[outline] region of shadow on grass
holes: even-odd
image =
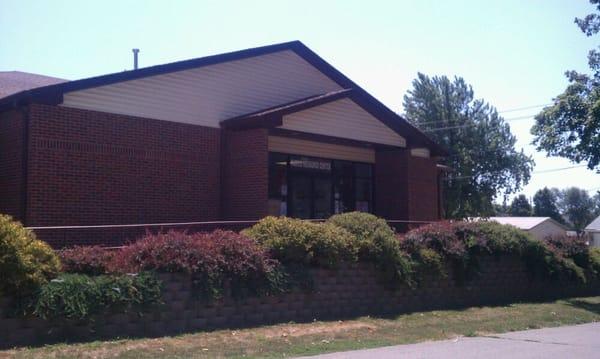
[[[567,304],[577,308],[583,309],[587,311],[591,312],[595,314],[600,314],[600,303],[591,303],[584,300],[576,299],[572,299],[564,301],[567,303]]]

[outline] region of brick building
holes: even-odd
[[[430,221],[441,218],[440,175],[436,161],[446,153],[438,145],[299,42],[291,42],[73,81],[66,81],[27,74],[28,78],[0,95],[0,144],[0,213],[10,214],[28,226],[72,226],[240,220],[255,220],[269,214],[309,218],[325,218],[334,213],[356,210],[371,212],[389,219]],[[0,72],[0,91],[6,82]]]

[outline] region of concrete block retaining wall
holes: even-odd
[[[143,314],[131,313],[110,314],[97,317],[90,321],[44,320],[37,318],[9,318],[6,308],[0,307],[0,347],[7,347],[67,341],[82,341],[123,337],[153,337],[187,332],[225,328],[232,328],[293,321],[297,322],[328,319],[342,319],[368,315],[389,315],[420,310],[428,310],[520,301],[600,294],[600,283],[596,281],[583,285],[572,282],[551,282],[532,278],[519,258],[509,257],[486,257],[481,260],[480,275],[461,285],[457,285],[451,272],[444,278],[427,278],[416,288],[401,287],[393,290],[387,288],[379,279],[377,270],[368,264],[344,264],[338,270],[311,269],[315,287],[309,292],[297,291],[276,296],[252,297],[235,300],[229,296],[211,303],[199,299],[193,292],[190,278],[182,274],[159,274],[163,287],[163,305]]]

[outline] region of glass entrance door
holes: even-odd
[[[332,182],[331,177],[313,177],[313,202],[314,206],[313,211],[313,218],[318,219],[327,218],[331,216],[332,192]]]
[[[290,215],[297,218],[308,219],[316,219],[327,218],[331,215],[332,193],[332,181],[330,176],[324,176],[316,174],[295,173],[290,179]]]
[[[298,175],[290,177],[290,203],[291,207],[289,209],[291,215],[298,218],[307,219],[311,218],[312,214],[311,206],[312,198],[312,182],[310,176]]]

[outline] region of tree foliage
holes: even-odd
[[[510,216],[524,217],[532,216],[533,210],[526,196],[522,194],[514,198],[510,206],[509,211]]]
[[[570,187],[561,192],[558,204],[561,212],[568,222],[576,231],[580,232],[595,218],[597,205],[592,197],[590,197],[587,191],[576,187]]]
[[[494,211],[493,201],[498,194],[509,194],[517,191],[529,181],[533,160],[522,152],[518,152],[515,148],[516,139],[508,125],[498,113],[495,108],[481,99],[475,99],[472,87],[466,83],[464,79],[457,77],[452,81],[447,76],[431,77],[419,73],[418,78],[413,81],[413,88],[404,96],[404,107],[408,118],[418,127],[440,144],[449,150],[450,154],[446,159],[446,164],[453,169],[445,184],[445,211],[449,218],[457,218],[492,215]]]
[[[544,188],[537,191],[534,196],[533,199],[534,206],[533,211],[534,216],[543,217],[549,217],[555,220],[560,223],[565,223],[559,211],[557,201],[558,203],[558,199],[556,193],[545,186]]]
[[[583,74],[572,70],[565,73],[570,83],[564,92],[555,98],[552,105],[543,109],[535,118],[536,122],[530,131],[534,136],[534,143],[538,150],[546,151],[549,155],[563,157],[577,163],[587,161],[588,168],[600,170],[600,51],[593,49],[588,54],[588,64],[592,74]],[[590,14],[582,19],[576,18],[575,22],[587,36],[596,35],[600,30],[600,14]],[[596,8],[600,13],[600,0],[589,0]]]

